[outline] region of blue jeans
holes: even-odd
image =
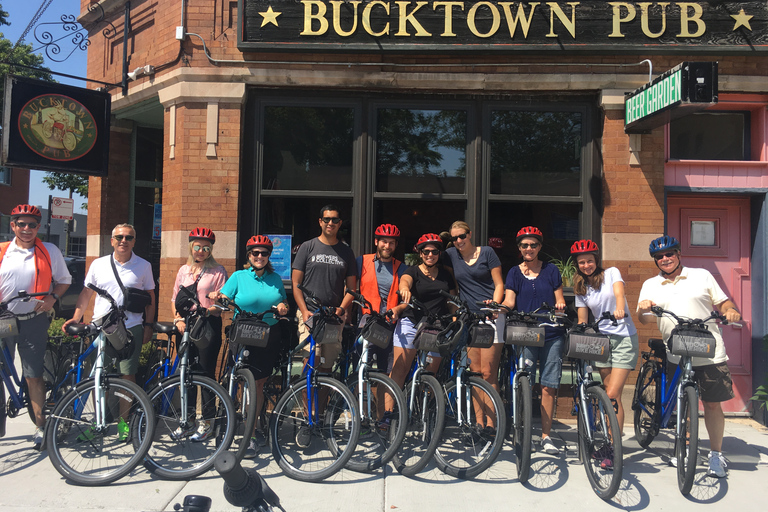
[[[555,339],[546,341],[543,347],[524,347],[524,357],[533,361],[532,375],[535,375],[537,367],[541,365],[540,385],[555,389],[559,388],[562,370],[562,356],[564,341],[562,336]]]

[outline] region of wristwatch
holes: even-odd
[[[50,295],[57,301],[58,301],[60,297],[55,293],[53,292],[52,291]]]

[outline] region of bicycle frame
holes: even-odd
[[[179,367],[181,359],[177,351],[173,364],[169,364],[170,360],[169,354],[172,346],[171,336],[170,333],[166,345],[166,355],[161,364],[148,379],[147,378],[142,387],[146,389],[146,385],[154,379],[162,371],[160,379],[165,379],[175,374]]]
[[[520,378],[523,376],[530,376],[529,366],[524,357],[524,350],[520,347],[513,345],[508,359],[509,371],[508,379],[512,384],[512,406],[510,412],[515,428],[519,425],[520,420],[517,416],[518,407],[517,400],[517,391],[519,387]]]
[[[22,375],[20,378],[12,361],[10,351],[5,343],[2,343],[2,359],[0,362],[0,373],[4,384],[9,393],[9,396],[17,410],[21,410],[29,400],[27,394],[24,390],[27,388],[23,385],[26,381]]]
[[[82,340],[80,354],[77,359],[76,365],[68,370],[62,381],[57,383],[53,390],[53,396],[59,398],[58,395],[59,390],[65,381],[67,381],[74,372],[75,378],[75,384],[79,384],[84,379],[83,370],[83,364],[97,348],[97,343],[92,343],[82,352]],[[92,377],[92,372],[88,375]]]
[[[661,387],[660,391],[661,397],[661,413],[658,428],[668,428],[668,423],[673,412],[679,409],[682,400],[685,387],[691,386],[698,387],[692,378],[693,374],[692,362],[690,357],[682,356],[679,364],[678,364],[672,377],[668,378],[665,366],[666,360],[662,362],[661,367],[657,370],[660,374]],[[678,436],[681,426],[681,419],[678,415],[675,427]],[[636,404],[650,415],[650,412],[640,403]]]
[[[575,360],[577,364],[576,377],[577,375],[577,385],[574,389],[574,404],[577,414],[581,415],[585,426],[595,425],[595,419],[592,415],[592,408],[588,407],[579,407],[579,404],[583,404],[587,403],[586,390],[593,386],[598,386],[601,384],[591,379],[592,366],[585,360],[579,359]],[[587,428],[582,434],[588,437],[590,443],[594,442],[594,436],[591,428]],[[608,425],[604,422],[600,422],[604,438],[609,438]],[[606,414],[602,409],[602,404],[600,404],[600,415]]]

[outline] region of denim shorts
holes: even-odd
[[[524,347],[524,357],[533,361],[533,366],[530,373],[535,376],[537,367],[542,368],[539,381],[542,386],[557,389],[560,385],[562,369],[562,355],[564,343],[564,337],[562,336],[555,339],[546,341],[544,347]]]
[[[394,333],[393,342],[393,346],[408,350],[415,350],[414,341],[417,329],[409,318],[403,317],[398,322]],[[435,357],[441,357],[438,352],[429,352],[430,356]]]
[[[626,337],[618,335],[609,335],[611,352],[608,362],[595,362],[594,366],[598,368],[615,368],[632,370],[635,369],[639,354],[639,348],[638,335],[634,334]]]

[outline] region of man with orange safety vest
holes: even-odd
[[[47,332],[50,322],[49,313],[60,296],[64,294],[71,282],[71,277],[61,252],[54,244],[41,242],[37,237],[42,215],[39,209],[32,205],[20,204],[11,211],[10,227],[16,237],[11,241],[0,244],[0,302],[6,302],[19,294],[23,290],[29,293],[51,293],[36,300],[11,302],[8,309],[17,316],[20,334],[3,339],[13,358],[17,345],[22,365],[22,373],[26,380],[36,428],[32,438],[35,448],[40,449],[43,441],[45,388],[43,378],[44,358],[48,336]],[[5,416],[5,406],[3,402],[0,415]]]

